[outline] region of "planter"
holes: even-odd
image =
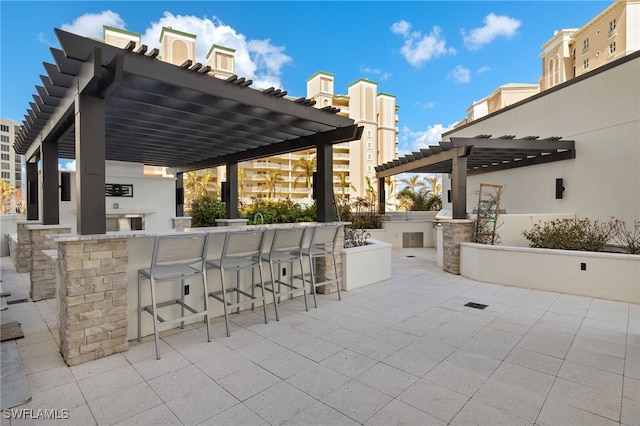
[[[391,278],[391,265],[392,245],[382,241],[369,239],[367,245],[363,246],[344,249],[342,253],[342,261],[343,289],[347,291],[385,280]]]
[[[460,265],[461,275],[480,281],[517,287],[634,303],[640,303],[640,255],[531,248],[487,245],[471,243],[462,243]]]

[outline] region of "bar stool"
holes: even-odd
[[[302,256],[309,260],[309,273],[303,273],[295,277],[306,281],[306,276],[310,276],[310,282],[314,301],[314,305],[317,309],[316,287],[335,283],[337,286],[338,299],[341,300],[340,287],[341,278],[338,274],[337,266],[336,249],[337,240],[341,229],[339,224],[329,224],[325,225],[314,225],[310,244],[302,248]],[[315,270],[315,259],[321,257],[331,257],[333,264],[334,274],[335,278],[330,278],[326,276],[317,276]]]
[[[160,359],[158,344],[159,339],[158,328],[160,323],[168,324],[180,322],[183,329],[186,320],[203,316],[206,324],[208,341],[211,342],[209,324],[208,301],[208,295],[205,261],[208,247],[209,233],[184,233],[186,234],[159,236],[155,237],[153,252],[150,267],[138,270],[138,343],[141,339],[141,322],[142,312],[148,312],[153,318],[153,323],[156,354],[156,358]],[[185,281],[197,277],[202,277],[204,296],[204,310],[199,311],[185,303]],[[163,282],[176,282],[180,280],[180,297],[161,302],[157,302],[157,284]],[[180,305],[180,317],[164,318],[158,313],[158,309],[176,305]],[[151,305],[142,306],[142,278],[148,279],[150,284]],[[185,309],[191,313],[185,315]]]
[[[240,307],[249,304],[253,306],[262,300],[265,323],[267,323],[266,302],[264,286],[262,263],[262,255],[264,239],[264,229],[254,229],[245,231],[227,231],[220,259],[206,261],[207,267],[219,270],[221,278],[221,290],[210,292],[209,296],[223,303],[224,314],[227,337],[230,336],[228,317],[228,310],[235,308],[240,312]],[[251,295],[240,288],[240,271],[245,269],[252,270]],[[236,271],[236,287],[227,288],[225,277],[225,271]],[[260,283],[256,285],[262,289],[262,296],[256,296],[254,290],[256,284],[253,281],[253,272],[257,268],[259,272]],[[236,303],[227,300],[227,293],[236,293]]]
[[[302,253],[302,247],[306,229],[302,227],[295,227],[291,228],[276,228],[269,253],[263,253],[262,260],[269,262],[270,275],[271,281],[265,283],[265,289],[273,294],[276,320],[279,320],[278,306],[281,296],[290,296],[302,290],[304,294],[305,308],[308,312],[306,285],[305,287],[304,283],[298,287],[293,284],[293,278],[290,278],[288,282],[283,281],[281,275],[282,265],[290,265],[289,277],[293,277],[293,271],[294,263],[299,265],[300,271],[303,272]],[[274,267],[277,268],[277,279],[274,273]],[[281,287],[285,287],[284,291]]]

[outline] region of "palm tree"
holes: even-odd
[[[1,202],[0,207],[0,213],[5,214],[9,213],[11,209],[11,201],[16,193],[16,189],[6,180],[0,180],[0,198]]]
[[[371,177],[367,176],[365,176],[367,188],[366,187],[367,198],[371,205],[375,205],[375,204],[377,193],[374,186],[373,185],[373,181]]]
[[[266,187],[268,195],[266,196],[269,198],[275,197],[276,193],[277,183],[283,181],[280,171],[275,169],[270,169],[267,174],[261,175],[265,178],[265,182],[262,185]]]
[[[416,193],[419,189],[424,187],[426,185],[421,181],[420,180],[420,176],[418,175],[414,175],[409,178],[410,179],[405,178],[397,180],[401,183],[406,184],[405,189],[409,189],[411,192]]]
[[[349,188],[356,190],[355,186],[349,182],[349,177],[348,172],[343,171],[339,171],[341,172],[338,172],[338,181],[336,185],[337,186],[341,189],[342,197],[343,199],[348,198],[346,193],[346,189]]]
[[[185,194],[185,205],[190,206],[193,201],[202,197],[209,195],[209,188],[213,183],[213,177],[211,171],[207,169],[202,173],[198,173],[198,171],[193,171],[187,172],[184,184]]]
[[[316,158],[317,157],[313,156],[308,158],[305,157],[298,159],[294,165],[294,170],[301,170],[302,174],[295,179],[295,182],[304,177],[310,199],[312,197],[311,184],[312,184],[311,180],[316,169]]]
[[[430,191],[428,191],[434,195],[439,194],[440,194],[442,190],[442,186],[440,182],[440,175],[432,175],[432,176],[424,178],[425,183],[430,187]]]
[[[246,173],[244,169],[239,167],[238,168],[238,189],[239,197],[241,198],[244,194],[244,184],[246,177]]]

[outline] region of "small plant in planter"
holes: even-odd
[[[363,246],[368,244],[366,240],[370,237],[370,233],[365,229],[355,229],[349,226],[344,226],[344,248],[358,247]]]

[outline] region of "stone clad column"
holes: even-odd
[[[128,325],[127,312],[127,276],[128,256],[126,239],[96,239],[69,241],[59,241],[58,251],[59,263],[59,325],[62,355],[66,363],[70,366],[97,359],[128,350],[127,329]]]
[[[31,271],[31,244],[28,225],[41,224],[41,222],[34,220],[28,220],[26,221],[20,221],[16,222],[17,238],[17,262],[15,265],[18,273],[26,273]]]
[[[443,270],[450,273],[460,275],[460,243],[465,242],[471,242],[473,237],[473,221],[464,219],[458,220],[450,220],[442,221],[443,233]]]
[[[55,298],[56,294],[56,261],[44,253],[45,250],[53,250],[57,248],[57,243],[49,236],[57,234],[67,234],[71,232],[71,227],[67,225],[50,225],[30,224],[25,227],[29,233],[29,239],[31,247],[30,262],[30,296],[33,301],[37,301]]]
[[[181,217],[176,217],[172,218],[172,229],[182,229],[191,228],[191,222],[192,218],[188,216],[183,216]]]

